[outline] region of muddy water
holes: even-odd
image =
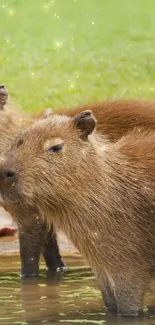
[[[106,315],[100,292],[91,270],[84,265],[84,261],[79,257],[68,257],[64,259],[68,266],[68,269],[62,277],[49,274],[47,275],[42,264],[39,279],[32,279],[22,280],[19,278],[20,266],[19,256],[0,256],[0,324],[4,325],[19,324],[23,325],[62,324],[105,324],[112,325],[116,324],[127,325],[148,325],[155,324],[155,312],[150,312],[146,314],[145,318],[133,321],[125,319],[117,319],[117,317]],[[151,286],[154,292],[149,292],[146,294],[145,303],[147,305],[155,305],[155,280],[153,280]]]

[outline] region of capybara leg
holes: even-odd
[[[46,236],[45,239],[44,245],[42,249],[42,253],[45,260],[47,271],[58,271],[58,272],[66,270],[66,267],[63,262],[61,258],[61,256],[59,252],[59,248],[58,246],[56,234],[54,231],[53,227],[51,225],[51,229],[48,231]]]
[[[107,272],[104,273],[106,274],[97,274],[97,278],[99,282],[101,291],[105,306],[106,311],[112,314],[117,314],[117,304],[113,288],[113,283],[110,283],[110,279],[107,275]]]
[[[108,310],[106,311],[113,314],[117,314],[117,305],[116,300],[114,294],[114,293],[111,289],[109,285],[108,284],[106,285],[102,288],[102,294],[106,310]]]
[[[142,274],[140,270],[138,274],[137,271],[134,275],[132,271],[131,274],[124,274],[124,278],[122,278],[117,282],[116,280],[115,285],[116,283],[115,292],[117,302],[118,314],[118,315],[123,316],[129,316],[127,317],[133,316],[133,317],[142,315],[143,311],[143,306],[144,294],[147,288],[148,284],[149,278],[148,274]]]
[[[34,225],[30,226],[30,222],[28,227],[21,227],[20,225],[18,232],[20,249],[21,265],[21,278],[28,277],[38,276],[39,264],[39,260],[40,256],[42,239],[43,233],[42,227],[36,227],[36,225],[34,229]]]

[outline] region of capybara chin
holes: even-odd
[[[83,111],[73,118],[65,116],[56,116],[36,122],[29,128],[12,144],[12,148],[6,153],[0,165],[0,174],[2,178],[0,189],[2,197],[9,201],[16,200],[38,206],[42,217],[47,218],[49,225],[53,222],[55,227],[65,232],[70,239],[87,260],[97,276],[107,309],[111,311],[117,311],[119,315],[136,316],[142,311],[144,294],[147,288],[150,275],[150,270],[155,258],[155,208],[154,204],[155,182],[155,136],[154,132],[136,129],[130,132],[115,143],[110,142],[104,137],[99,136],[94,129],[96,124],[94,116],[88,111]],[[10,190],[13,183],[14,191]]]

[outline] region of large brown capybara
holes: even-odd
[[[38,211],[33,210],[32,212],[29,211],[28,206],[24,207],[24,203],[20,206],[19,204],[15,206],[5,205],[6,210],[13,214],[18,224],[19,228],[20,254],[21,256],[22,268],[21,272],[22,276],[28,276],[37,275],[38,271],[40,252],[42,252],[44,256],[47,268],[51,270],[60,270],[65,268],[60,256],[55,234],[53,234],[53,230],[47,230],[46,223],[42,224],[38,215]],[[97,129],[100,133],[105,134],[110,141],[115,141],[134,127],[140,128],[141,126],[155,130],[155,103],[147,101],[131,100],[118,100],[114,101],[109,101],[91,105],[87,105],[72,109],[65,109],[58,112],[62,115],[65,111],[68,116],[75,116],[76,114],[84,109],[90,108],[94,113],[98,120]],[[1,134],[0,143],[0,152],[6,149],[9,145],[11,141],[17,134],[20,131],[31,124],[33,120],[42,116],[45,118],[52,113],[49,109],[44,112],[30,117],[26,116],[23,112],[15,110],[8,110],[5,105],[7,100],[7,92],[3,85],[0,89],[0,136]],[[23,227],[21,216],[31,219],[29,223]],[[33,218],[33,223],[31,216],[33,212],[36,217],[35,228],[34,223],[35,218]],[[38,231],[36,233],[36,227],[38,227]],[[36,235],[34,235],[34,227]]]
[[[1,200],[7,201],[11,205],[22,202],[33,206],[37,205],[42,216],[50,225],[54,222],[54,227],[63,231],[78,249],[89,263],[98,279],[107,310],[116,311],[119,315],[130,316],[137,316],[142,312],[144,294],[147,289],[152,265],[155,259],[155,132],[144,128],[132,130],[115,142],[111,142],[104,136],[100,136],[94,129],[96,124],[94,116],[88,111],[83,111],[73,118],[57,115],[34,123],[20,136],[13,142],[12,146],[2,157],[0,165],[0,175],[1,179],[0,186]],[[24,221],[29,224],[29,217]]]
[[[4,205],[3,206],[14,218],[18,225],[18,231],[20,247],[21,265],[21,276],[34,276],[38,274],[40,253],[42,252],[45,260],[47,269],[51,271],[60,270],[66,269],[61,259],[57,242],[56,235],[53,231],[53,228],[47,231],[46,224],[41,221],[38,210],[34,208],[29,209],[28,205],[26,206],[22,203],[11,207]],[[12,140],[16,137],[18,132],[22,131],[34,121],[34,118],[30,117],[19,110],[15,109],[11,105],[6,106],[8,95],[8,93],[3,84],[0,88],[0,153],[1,153],[8,148]],[[23,226],[22,218],[25,219],[25,217],[30,219],[30,222],[26,225]],[[44,119],[49,114],[49,110],[44,111],[46,112],[40,113]],[[33,214],[33,219],[31,215],[31,214]],[[35,230],[35,236],[33,235]]]
[[[72,109],[64,109],[58,112],[58,114],[64,114],[73,117],[79,113],[84,110],[91,110],[98,121],[97,126],[97,130],[103,134],[111,141],[115,141],[122,136],[135,127],[145,127],[149,129],[155,130],[155,102],[148,101],[144,100],[131,100],[133,99],[125,100],[121,99],[119,100],[111,101],[107,101],[99,103],[86,105]]]

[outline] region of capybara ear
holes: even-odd
[[[53,114],[53,112],[51,108],[47,108],[44,112],[42,116],[42,119],[45,119],[49,116]]]
[[[95,118],[90,110],[87,110],[80,112],[78,115],[73,118],[73,122],[75,126],[79,129],[80,129],[81,133],[81,137],[84,141],[85,140],[89,137],[87,136],[92,133],[96,125],[96,121]]]
[[[7,102],[8,94],[8,93],[4,85],[0,85],[0,110],[4,110],[4,107]]]

